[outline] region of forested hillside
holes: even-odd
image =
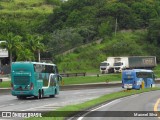
[[[4,41],[5,39],[7,42],[7,49],[9,49],[11,55],[13,59],[13,61],[18,60],[37,60],[37,49],[45,50],[46,46],[42,45],[45,43],[45,33],[41,34],[39,30],[42,25],[45,21],[47,21],[49,15],[53,13],[53,9],[60,5],[62,3],[58,0],[0,0],[0,40]],[[36,44],[41,43],[38,45]],[[2,45],[5,46],[6,48],[6,45]]]
[[[140,55],[156,55],[159,62],[160,60],[160,52],[159,48],[160,42],[160,0],[88,0],[68,0],[68,2],[62,2],[59,0],[20,0],[0,0],[0,39],[14,41],[16,47],[10,51],[12,51],[14,60],[37,60],[37,55],[38,51],[41,51],[41,57],[44,58],[50,59],[54,62],[59,64],[61,70],[66,71],[70,71],[92,69],[98,69],[99,62],[106,59],[107,56],[117,56]],[[101,44],[96,44],[83,48],[78,48],[72,53],[62,57],[61,53],[74,47],[77,47],[100,39],[103,39]]]

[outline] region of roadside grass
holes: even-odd
[[[0,82],[0,88],[9,88],[11,86],[11,82],[9,81],[2,81],[4,82]]]
[[[139,94],[145,92],[153,91],[158,90],[160,90],[160,88],[145,88],[147,89],[135,90],[121,91],[105,95],[95,99],[87,101],[87,102],[82,103],[74,105],[70,105],[60,108],[55,111],[51,111],[47,113],[44,114],[42,118],[29,118],[29,120],[35,120],[39,119],[48,120],[64,120],[65,118],[66,117],[75,115],[79,112],[77,111],[83,111],[88,110],[88,109],[104,103],[109,102],[116,99],[123,97],[130,96],[130,95]]]
[[[102,82],[106,83],[107,82],[117,81],[121,81],[121,74],[112,74],[108,75],[99,75],[99,77],[95,76],[86,76],[70,77],[63,77],[62,80],[64,81],[64,85],[69,85],[78,84],[93,83],[97,83]],[[10,81],[2,81],[4,82],[0,82],[0,88],[6,88],[10,87],[10,83],[11,85]],[[59,85],[62,86],[62,84]]]
[[[104,82],[104,83],[108,82],[117,81],[121,81],[121,74],[112,74],[100,75],[98,74],[94,76],[85,76],[71,77],[63,77],[62,80],[64,81],[64,85],[80,84],[91,83],[95,83]]]

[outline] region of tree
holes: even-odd
[[[111,24],[110,25],[110,21],[105,21],[107,22],[102,22],[100,26],[98,28],[99,35],[102,37],[102,36],[106,37],[104,36],[111,36],[113,31],[113,29],[111,28],[113,28]]]
[[[38,54],[37,58],[38,56],[38,61],[40,61],[40,51],[44,51],[45,50],[45,46],[44,45],[41,41],[43,40],[43,37],[39,35],[32,35],[28,34],[27,36],[26,47],[32,51],[30,52],[33,52],[36,57],[36,54]]]
[[[48,43],[49,48],[51,48],[52,54],[56,55],[54,54],[65,52],[65,51],[77,46],[82,44],[83,42],[83,37],[78,33],[76,28],[68,28],[61,30],[57,30],[52,33],[52,37],[48,39],[50,39],[50,41]]]
[[[160,44],[160,17],[156,19],[152,19],[150,22],[148,30],[148,40],[150,43],[154,43],[154,44],[159,46]]]
[[[142,2],[135,2],[131,5],[131,9],[132,8],[135,21],[136,26],[140,28],[144,28],[148,27],[149,21],[149,20],[154,18],[158,16],[158,13],[157,13],[155,5],[156,5],[156,2],[151,3],[144,1],[140,1]]]
[[[96,16],[100,19],[100,25],[103,21],[104,23],[109,17],[112,18],[110,17],[114,18],[114,22],[115,20],[114,24],[115,24],[117,19],[118,23],[120,29],[129,28],[131,26],[132,20],[132,12],[131,8],[126,5],[127,4],[121,3],[113,3],[111,4],[105,4],[102,8],[98,9],[100,10],[98,11]]]
[[[34,61],[35,60],[34,55],[31,51],[32,50],[27,49],[23,49],[25,50],[18,52],[17,57],[17,59],[15,60],[20,61]]]
[[[6,48],[9,52],[10,61],[10,65],[12,62],[12,56],[13,58],[12,53],[17,51],[18,50],[22,47],[21,41],[22,37],[18,35],[14,35],[13,33],[8,33],[5,39],[7,39],[5,41],[7,42],[3,42],[1,45],[2,48]]]

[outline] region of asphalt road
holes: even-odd
[[[45,98],[37,100],[38,99],[29,98],[24,100],[20,100],[16,98],[16,97],[9,94],[5,95],[0,95],[0,111],[48,111],[56,109],[60,107],[62,107],[66,105],[75,104],[81,103],[98,97],[103,95],[106,94],[118,91],[123,89],[121,87],[117,87],[115,88],[104,88],[92,89],[78,90],[74,90],[60,91],[60,94],[53,98]]]
[[[151,91],[153,92],[148,92],[136,95],[128,96],[130,97],[121,98],[105,104],[96,108],[92,109],[92,112],[89,112],[85,114],[78,118],[76,119],[79,120],[158,120],[158,117],[153,117],[152,114],[155,108],[156,108],[158,112],[160,108],[159,103],[156,107],[155,105],[157,101],[160,97],[160,91]],[[143,116],[143,117],[138,117],[136,116],[137,114]],[[117,116],[121,116],[122,114],[122,117],[115,117]],[[148,117],[144,117],[145,116],[150,116]],[[110,117],[107,116],[111,115],[110,116]],[[144,110],[144,114],[143,112]],[[110,112],[107,112],[108,111]],[[139,111],[141,112],[138,112]],[[131,115],[128,115],[129,114]]]

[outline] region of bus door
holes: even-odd
[[[52,92],[50,93],[55,94],[56,94],[57,90],[57,76],[54,74],[52,74],[50,80],[51,78],[50,83],[50,88]]]
[[[148,79],[147,78],[143,78],[145,86],[146,89],[148,86]]]
[[[50,77],[50,92],[53,93],[54,80],[54,76],[52,74]]]
[[[146,80],[145,87],[154,87],[154,81],[153,78],[146,78]],[[152,86],[152,85],[153,85],[153,86]]]

